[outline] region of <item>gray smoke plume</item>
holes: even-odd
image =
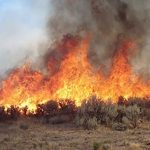
[[[9,73],[12,69],[13,68],[17,67],[23,64],[30,59],[35,60],[38,55],[38,49],[43,49],[43,45],[45,45],[47,39],[45,31],[45,29],[48,18],[49,13],[51,9],[50,10],[50,5],[49,0],[37,0],[14,0],[8,1],[3,0],[5,1],[0,1],[0,78],[3,77]]]
[[[150,48],[150,32],[149,28],[150,22],[150,0],[43,0],[21,0],[23,1],[13,0],[16,2],[22,3],[22,8],[27,5],[32,11],[27,13],[27,19],[33,20],[31,19],[40,20],[34,28],[31,22],[26,21],[27,24],[24,23],[21,15],[18,11],[9,9],[4,13],[6,14],[0,27],[1,31],[0,38],[0,71],[1,73],[15,66],[21,65],[22,60],[31,59],[34,69],[39,68],[45,69],[45,65],[48,61],[50,56],[56,56],[55,49],[52,48],[51,43],[61,40],[63,36],[69,34],[82,36],[88,33],[91,33],[92,37],[89,50],[89,59],[93,66],[97,68],[101,65],[104,66],[106,71],[111,67],[112,58],[116,50],[118,43],[123,39],[131,39],[137,43],[137,53],[131,61],[133,68],[136,73],[141,73],[145,77],[149,77],[150,73]],[[58,59],[62,57],[58,53]],[[43,59],[41,61],[41,56],[45,55]],[[44,26],[47,22],[47,28]],[[50,48],[47,50],[48,44]],[[22,12],[22,9],[18,9]],[[39,25],[43,23],[43,26]],[[39,18],[41,19],[34,19]]]
[[[87,0],[50,0],[52,7],[52,12],[50,16],[47,29],[51,40],[53,41],[61,39],[65,34],[82,35],[89,32],[92,33],[92,39],[90,44],[89,55],[91,62],[96,66],[102,64],[109,68],[110,64],[119,40],[123,38],[126,39],[131,39],[136,42],[138,46],[137,49],[139,49],[135,57],[131,62],[136,73],[137,72],[144,72],[144,74],[150,74],[150,69],[149,65],[150,61],[149,57],[150,55],[150,48],[149,50],[150,43],[149,39],[150,35],[149,24],[150,26],[150,1],[148,0]]]

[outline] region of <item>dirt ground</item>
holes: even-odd
[[[139,150],[141,149],[146,150],[150,150],[150,122],[146,122],[141,124],[137,129],[124,131],[113,131],[112,129],[101,126],[96,130],[85,130],[76,127],[72,124],[51,125],[47,124],[47,125],[39,123],[34,121],[28,120],[21,120],[14,122],[10,122],[0,123],[0,150],[95,150],[94,147],[95,144],[104,145],[107,149],[118,150]]]

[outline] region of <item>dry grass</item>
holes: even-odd
[[[128,150],[142,150],[141,146],[139,144],[131,143]]]
[[[0,150],[67,150],[150,150],[150,113],[148,104],[140,100],[136,103],[132,100],[130,105],[125,101],[121,99],[119,104],[104,103],[101,101],[96,99],[96,97],[92,97],[86,101],[78,108],[75,105],[73,101],[67,100],[62,103],[58,103],[54,101],[51,101],[46,104],[38,106],[36,115],[32,114],[26,115],[26,109],[24,109],[24,117],[19,114],[18,108],[12,106],[6,113],[3,107],[0,108]],[[78,126],[77,128],[76,123]]]
[[[57,150],[95,150],[96,144],[97,142],[99,146],[97,150],[150,150],[150,122],[146,122],[141,124],[138,128],[130,130],[124,131],[115,131],[109,128],[99,125],[96,130],[85,130],[81,128],[77,128],[72,124],[57,124],[59,125],[42,124],[29,119],[23,119],[13,122],[11,121],[3,123],[0,123],[0,150]],[[129,144],[131,143],[138,143],[136,144]]]

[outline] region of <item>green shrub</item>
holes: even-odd
[[[128,100],[128,105],[135,105],[135,103],[138,107],[142,108],[146,108],[149,109],[150,107],[150,99],[146,98],[130,97]]]
[[[99,99],[98,99],[94,96],[93,96],[88,99],[83,101],[80,108],[79,109],[78,114],[85,116],[92,117],[98,117],[98,115],[101,111],[102,107],[102,105],[105,103],[103,102]]]
[[[20,129],[25,130],[27,130],[29,127],[29,125],[27,124],[20,124]]]
[[[146,119],[146,120],[150,121],[150,109],[144,109],[144,115]]]
[[[127,107],[125,112],[126,114],[126,116],[130,121],[133,127],[134,128],[138,127],[137,126],[138,121],[140,117],[140,108],[136,105],[131,106]]]
[[[92,129],[96,129],[98,126],[97,118],[95,117],[91,118],[81,117],[82,118],[78,117],[76,119],[76,124],[77,126],[81,126],[85,129],[91,130]]]
[[[102,103],[104,103],[98,99],[97,100],[95,96],[93,96],[87,100],[84,100],[81,105],[78,109],[77,115],[75,121],[77,125],[77,126],[81,126],[85,128],[86,129],[96,129],[96,128],[98,125],[98,115],[101,111],[102,107]]]
[[[112,125],[112,129],[118,131],[126,131],[127,130],[127,126],[125,124],[121,123],[115,123],[113,124]]]
[[[108,125],[112,124],[112,123],[115,119],[118,113],[117,112],[117,105],[113,104],[105,103],[99,99],[97,99],[94,95],[87,100],[83,101],[83,104],[82,102],[81,107],[79,107],[76,119],[76,122],[77,126],[84,126],[82,127],[90,129],[92,128],[96,128],[98,124],[104,124],[108,126]]]
[[[99,149],[101,145],[100,143],[94,142],[93,145],[93,150],[99,150]]]
[[[76,121],[77,126],[82,126],[87,129],[96,128],[98,124],[102,124],[111,127],[116,123],[118,127],[116,128],[124,128],[123,130],[126,130],[127,126],[128,127],[136,128],[138,124],[138,121],[140,117],[141,113],[141,108],[136,105],[127,105],[126,100],[124,105],[124,102],[121,98],[120,103],[121,104],[114,104],[106,102],[105,103],[99,99],[97,99],[94,95],[87,100],[83,101],[83,102],[79,108],[77,114],[76,119],[75,123]],[[119,129],[121,130],[123,129]]]
[[[117,105],[113,104],[106,104],[108,103],[104,104],[103,103],[101,111],[98,115],[98,120],[100,124],[104,124],[108,126],[109,126],[115,121],[115,117],[116,118],[118,114],[117,109],[118,109]]]
[[[90,118],[86,120],[85,121],[84,125],[85,129],[96,129],[98,125],[97,118],[95,117],[91,118]]]
[[[94,142],[93,145],[93,150],[112,150],[111,146],[106,144]]]

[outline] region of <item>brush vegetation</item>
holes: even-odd
[[[130,98],[127,100],[122,97],[119,97],[118,102],[119,103],[111,103],[111,101],[104,102],[103,100],[96,98],[96,96],[93,96],[83,101],[80,107],[76,106],[74,101],[70,100],[63,100],[57,101],[51,100],[49,101],[45,104],[41,104],[37,105],[37,110],[36,108],[35,113],[29,112],[31,113],[27,113],[29,108],[25,107],[20,110],[18,107],[12,106],[6,110],[5,107],[0,107],[0,121],[15,120],[16,120],[21,117],[25,117],[34,118],[41,121],[43,123],[48,123],[55,124],[73,122],[78,126],[76,127],[82,127],[85,129],[96,129],[99,125],[103,125],[111,128],[115,130],[123,131],[129,128],[132,129],[138,127],[138,126],[142,121],[146,120],[150,120],[150,100],[137,98]]]

